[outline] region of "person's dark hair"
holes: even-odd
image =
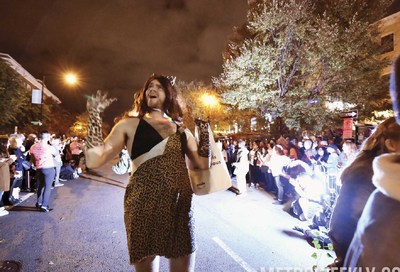
[[[8,143],[8,136],[6,135],[0,135],[0,158],[5,158],[9,157],[8,148],[7,149]]]
[[[298,164],[294,166],[289,166],[287,170],[287,173],[291,178],[295,179],[300,175],[306,173],[306,170],[302,165]]]
[[[148,87],[153,80],[158,80],[162,86],[166,94],[166,98],[163,106],[163,110],[174,120],[180,122],[182,121],[183,114],[180,106],[177,99],[177,92],[176,88],[172,85],[171,81],[167,76],[153,74],[153,75],[149,77],[140,92],[135,94],[135,100],[133,110],[137,115],[137,117],[141,118],[147,113],[151,112],[152,110],[147,104],[145,94]]]
[[[329,153],[327,152],[327,148],[324,146],[322,146],[317,148],[317,155],[316,153],[315,158],[317,161],[320,157],[321,159],[319,160],[323,162],[327,162],[327,161],[329,157]],[[318,154],[318,151],[321,149],[323,151],[323,155]]]
[[[43,139],[43,138],[45,134],[49,134],[50,133],[46,130],[42,130],[44,131],[41,131],[39,135],[39,139]]]
[[[400,95],[400,55],[394,62],[391,75],[390,84],[390,93],[392,101],[393,107],[393,109],[395,113],[396,119],[398,124],[400,124]]]

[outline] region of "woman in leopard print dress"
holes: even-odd
[[[100,114],[113,100],[100,93],[88,100],[89,122],[88,143],[85,149],[86,163],[89,168],[96,168],[115,157],[126,145],[133,161],[132,166],[132,173],[125,193],[124,204],[124,216],[127,236],[130,261],[135,267],[135,271],[158,271],[159,261],[159,256],[164,256],[170,259],[170,271],[194,271],[195,244],[194,240],[191,203],[192,199],[192,193],[185,160],[185,154],[188,159],[190,168],[207,169],[210,165],[210,144],[207,126],[203,122],[199,145],[190,131],[177,125],[182,118],[182,111],[177,101],[175,89],[171,80],[165,76],[153,75],[148,79],[139,95],[136,97],[134,111],[137,117],[129,117],[130,113],[115,125],[111,132],[103,143],[101,136],[101,119]]]

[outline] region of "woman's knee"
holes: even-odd
[[[159,256],[158,256],[155,255],[144,258],[136,263],[134,263],[135,271],[138,272],[158,272],[159,270]]]
[[[176,258],[174,258],[170,259],[170,271],[179,272],[192,272],[194,271],[195,263],[195,253],[193,253],[188,255]]]

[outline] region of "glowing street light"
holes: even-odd
[[[64,75],[66,76],[64,78],[66,83],[70,85],[76,85],[78,83],[78,79],[76,75],[76,74],[70,72]]]
[[[203,102],[203,103],[206,107],[210,107],[211,108],[217,105],[218,103],[218,102],[217,98],[213,95],[207,94],[203,94],[205,95],[202,95],[201,99]]]
[[[201,99],[202,102],[207,109],[207,118],[210,119],[210,117],[211,109],[218,105],[218,101],[217,96],[206,93],[202,95],[200,99]]]
[[[41,126],[43,122],[43,109],[44,97],[45,82],[46,76],[43,76],[42,80],[41,81],[41,85],[40,104],[40,121],[37,122],[39,126]],[[78,82],[78,80],[77,75],[71,72],[67,72],[69,73],[64,74],[63,79],[64,77],[64,82],[69,85],[72,86],[76,85]]]

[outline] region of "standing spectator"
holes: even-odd
[[[320,175],[322,175],[321,176],[326,174],[326,169],[325,165],[329,157],[329,154],[325,146],[324,146],[317,148],[316,154],[312,160],[314,170],[315,174]]]
[[[310,166],[312,166],[312,159],[313,161],[316,154],[316,150],[313,148],[313,144],[312,140],[308,139],[305,139],[303,143],[303,148],[302,157],[300,157],[301,160],[306,163]]]
[[[298,143],[296,138],[294,138],[290,140],[288,146],[289,144],[289,155],[290,159],[295,160],[297,160],[299,158]]]
[[[36,180],[34,179],[36,172],[31,166],[29,169],[25,171],[24,178],[25,183],[26,187],[26,191],[30,192],[31,191],[35,191],[35,188],[37,188],[36,183],[35,185]],[[30,156],[29,151],[31,147],[37,140],[37,138],[35,134],[29,134],[23,144],[25,148],[26,159],[29,163],[30,161]]]
[[[262,147],[261,150],[261,154],[259,158],[261,160],[261,164],[260,168],[261,176],[260,181],[261,179],[262,187],[267,191],[271,191],[275,188],[275,184],[272,177],[271,172],[268,166],[268,164],[270,161],[272,155],[272,149],[270,148],[270,144],[266,144],[268,145]]]
[[[52,184],[55,176],[55,171],[54,158],[57,154],[55,149],[51,146],[48,143],[50,139],[50,135],[47,131],[43,131],[40,135],[40,140],[31,147],[30,151],[31,159],[36,168],[37,174],[38,189],[37,192],[37,200],[36,207],[40,209],[40,211],[45,212],[49,212],[49,203],[51,191]]]
[[[236,175],[237,181],[237,185],[239,192],[239,194],[244,194],[246,191],[246,176],[249,171],[248,154],[249,152],[246,146],[246,144],[244,140],[240,140],[239,143],[237,155],[237,161],[233,163],[234,168],[235,166],[234,174]]]
[[[394,135],[398,130],[400,123],[399,108],[400,110],[400,56],[394,62],[390,85],[390,92],[392,99],[393,107],[398,125],[396,130],[386,130],[382,132],[385,146],[390,151],[397,154],[385,154],[375,159],[373,163],[373,183],[377,188],[369,198],[359,221],[352,241],[347,253],[345,261],[345,267],[349,270],[362,269],[366,267],[373,268],[377,271],[394,271],[400,267],[400,246],[399,242],[400,230],[399,226],[400,218],[400,184],[399,180],[400,158],[400,137],[398,132],[394,138],[388,137]]]
[[[13,173],[13,177],[11,181],[11,184],[9,200],[11,203],[15,203],[19,202],[19,194],[18,192],[22,186],[23,181],[24,169],[23,164],[26,160],[26,156],[24,155],[25,149],[23,142],[25,138],[23,134],[17,134],[9,138],[10,145],[8,149],[9,155],[16,155],[15,165],[15,169]],[[17,196],[14,199],[14,193]]]
[[[8,150],[8,136],[4,135],[1,135],[0,138],[0,216],[8,215],[8,210],[7,212],[4,208],[4,204],[9,204],[8,201],[8,197],[3,199],[3,195],[5,192],[9,192],[10,188],[10,166],[14,163],[13,159],[9,157]]]
[[[340,162],[339,156],[337,152],[338,149],[336,149],[332,146],[328,145],[326,149],[329,155],[326,161],[321,163],[326,167],[326,172],[328,180],[328,188],[329,192],[333,195],[338,193],[338,188],[336,180],[339,172]]]
[[[63,164],[61,156],[63,145],[60,137],[55,137],[51,139],[51,144],[56,151],[56,154],[54,158],[55,170],[54,187],[57,187],[64,186],[64,184],[60,182],[60,174],[61,168]]]
[[[81,148],[82,146],[77,137],[73,137],[70,144],[69,145],[70,150],[72,158],[75,162],[75,166],[78,167],[79,165],[81,150]]]
[[[250,188],[253,182],[254,185],[254,189],[258,187],[261,174],[260,166],[261,164],[259,157],[261,154],[259,146],[259,141],[253,141],[252,144],[252,148],[249,153],[249,186]]]
[[[343,169],[352,163],[356,156],[358,151],[357,146],[352,140],[347,140],[343,143],[342,147],[342,151],[339,156],[340,158],[340,167]]]
[[[223,142],[218,142],[218,144],[221,144],[221,150],[222,156],[226,165],[228,166],[228,162],[227,147],[228,144],[227,144],[226,140],[221,141]]]
[[[234,177],[234,168],[233,163],[237,161],[237,151],[238,153],[237,141],[234,141],[232,142],[228,140],[227,152],[228,160],[228,170],[232,178],[233,175]]]
[[[274,146],[274,151],[272,155],[269,163],[267,164],[270,168],[272,174],[275,180],[276,186],[278,190],[278,194],[277,199],[273,204],[281,205],[284,204],[285,186],[285,182],[287,176],[284,170],[286,166],[290,164],[291,160],[289,157],[284,154],[284,148],[280,145],[278,144]]]
[[[356,158],[343,172],[341,176],[341,180],[342,186],[331,218],[329,235],[332,241],[337,257],[337,265],[341,267],[356,229],[358,221],[369,197],[375,189],[372,179],[373,174],[372,163],[375,158],[382,154],[395,151],[394,149],[387,146],[387,141],[400,141],[400,126],[396,124],[394,116],[381,123],[377,127],[370,137],[365,140]]]

